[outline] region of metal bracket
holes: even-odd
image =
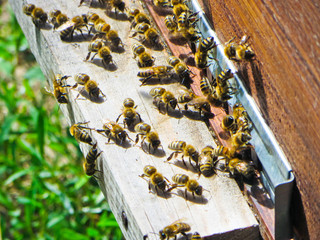
[[[213,76],[222,69],[228,68],[231,69],[234,74],[234,83],[237,87],[237,92],[233,98],[229,100],[229,104],[232,105],[237,102],[241,102],[247,111],[254,126],[252,133],[252,138],[251,142],[254,146],[258,157],[262,165],[261,179],[274,204],[275,210],[275,226],[274,239],[289,239],[292,232],[289,211],[291,196],[294,180],[294,176],[292,172],[292,168],[270,129],[267,125],[253,98],[248,93],[239,77],[236,73],[237,71],[233,63],[225,56],[223,46],[217,36],[206,17],[197,0],[193,0],[188,2],[188,5],[191,11],[198,12],[199,20],[197,26],[201,33],[203,38],[211,36],[213,37],[218,45],[215,52],[212,53],[219,63],[213,64],[208,68],[211,72]]]

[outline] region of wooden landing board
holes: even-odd
[[[149,164],[153,165],[165,176],[169,179],[176,173],[186,173],[197,180],[197,174],[191,171],[193,167],[187,169],[176,166],[180,162],[172,160],[173,164],[165,163],[166,158],[171,152],[167,147],[172,140],[183,140],[193,145],[200,150],[207,145],[215,146],[211,135],[206,126],[203,122],[190,119],[178,112],[173,113],[174,117],[169,117],[160,113],[155,107],[149,93],[151,88],[158,85],[141,86],[136,75],[139,70],[136,61],[132,58],[131,45],[137,41],[129,37],[130,33],[130,23],[125,20],[116,20],[107,16],[102,9],[85,6],[78,7],[79,1],[62,1],[30,2],[38,5],[48,12],[54,9],[59,9],[70,17],[92,11],[96,12],[108,22],[118,32],[125,45],[125,53],[112,53],[117,69],[104,69],[98,60],[93,63],[84,62],[89,42],[83,40],[79,35],[79,42],[67,43],[60,40],[59,34],[51,29],[38,30],[33,24],[30,17],[22,14],[22,2],[11,0],[11,5],[28,40],[32,51],[40,65],[43,72],[50,80],[51,86],[53,74],[59,73],[73,76],[78,73],[86,73],[98,82],[102,91],[106,96],[106,101],[99,103],[94,103],[87,100],[74,100],[78,93],[74,91],[69,91],[70,104],[60,106],[70,125],[77,122],[90,121],[89,127],[100,129],[105,120],[115,120],[121,112],[122,102],[127,97],[133,98],[138,106],[137,110],[145,122],[150,124],[160,137],[164,151],[158,151],[153,155],[147,154],[139,148],[128,143],[127,147],[114,144],[105,144],[107,139],[95,132],[91,132],[93,139],[97,142],[99,151],[103,151],[97,163],[98,169],[103,173],[99,175],[99,184],[121,228],[126,239],[143,239],[143,235],[148,235],[148,239],[159,239],[159,235],[154,234],[167,225],[181,218],[191,226],[191,232],[197,231],[208,239],[257,239],[259,235],[258,224],[235,181],[222,172],[208,179],[201,176],[198,180],[205,190],[202,198],[193,198],[189,196],[188,200],[179,195],[179,191],[174,190],[172,196],[164,197],[149,193],[147,182],[138,176],[143,173],[143,167]],[[169,54],[164,51],[156,51],[150,50],[156,59],[156,65],[164,65]],[[177,83],[162,85],[176,94],[183,88]],[[128,219],[128,229],[124,226],[121,220],[121,214],[124,210]],[[85,156],[89,149],[88,145],[79,143]],[[129,132],[130,138],[135,139],[135,133]],[[70,78],[67,82],[74,85],[74,79]],[[140,8],[138,0],[133,6]]]

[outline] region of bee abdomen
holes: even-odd
[[[182,141],[174,141],[172,142],[168,145],[168,147],[169,149],[174,150],[183,150],[186,146],[186,142]]]
[[[175,183],[184,185],[189,181],[189,177],[185,174],[175,174],[172,178],[172,179]]]

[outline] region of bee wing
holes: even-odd
[[[73,22],[70,20],[66,22],[56,29],[56,31],[60,32],[70,27],[73,27],[74,26],[74,22]]]
[[[181,218],[180,218],[169,225],[171,225],[181,223],[187,220],[187,218],[185,217]]]

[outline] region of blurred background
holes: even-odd
[[[94,178],[88,178],[84,173],[82,167],[83,156],[74,138],[70,136],[68,128],[59,106],[53,97],[39,93],[46,85],[46,80],[29,49],[28,44],[7,1],[0,1],[0,122],[1,126],[0,137],[0,239],[115,239],[123,239],[121,232],[115,219]]]

